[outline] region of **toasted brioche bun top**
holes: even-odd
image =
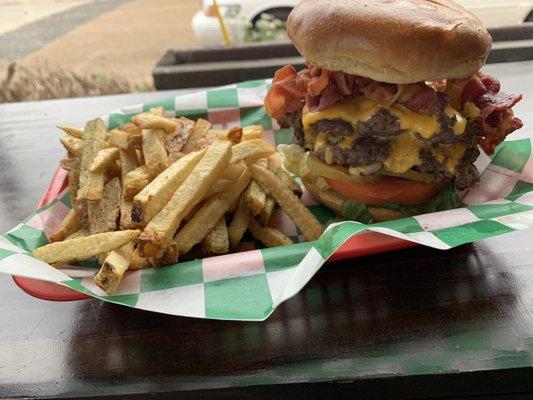
[[[291,39],[301,54],[310,62],[326,69],[364,76],[381,82],[398,83],[411,83],[421,81],[431,81],[448,78],[464,78],[477,72],[484,63],[491,47],[491,37],[480,21],[462,7],[450,0],[302,0],[289,15],[287,29]]]

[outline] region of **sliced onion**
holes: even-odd
[[[382,165],[381,163],[376,163],[372,164],[362,167],[362,174],[365,175],[371,175],[377,172],[381,169]]]

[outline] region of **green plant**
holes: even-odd
[[[263,13],[257,21],[255,26],[251,23],[247,23],[244,42],[280,41],[288,39],[285,28],[285,23],[271,15],[272,14]]]
[[[76,73],[58,70],[50,71],[39,69],[31,70],[17,63],[12,63],[8,67],[3,79],[0,79],[0,103],[6,102],[27,101],[46,99],[92,96],[153,90],[149,84],[133,84],[119,76],[110,76],[96,72],[87,77]]]

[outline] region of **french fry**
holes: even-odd
[[[132,123],[136,125],[142,129],[149,129],[158,128],[163,129],[167,133],[172,133],[176,129],[177,123],[176,121],[171,119],[156,115],[148,113],[142,113],[137,115],[132,118]]]
[[[251,216],[249,223],[248,228],[251,234],[258,240],[268,247],[272,247],[288,245],[293,244],[293,241],[278,230],[274,228],[266,226],[262,226]]]
[[[196,122],[184,117],[177,118],[177,124],[175,130],[171,133],[166,136],[164,144],[166,149],[169,153],[182,152],[183,149],[193,131]]]
[[[79,181],[80,171],[79,167],[75,169],[68,171],[68,178],[69,196],[70,202],[76,209],[77,192],[78,194],[79,186]]]
[[[216,136],[215,139],[218,140],[228,140],[229,129],[224,129],[220,130],[214,130],[216,132]],[[213,131],[213,129],[211,130]]]
[[[91,201],[97,201],[102,198],[103,194],[105,175],[103,172],[95,172],[97,173],[89,172],[89,180],[87,185],[85,189],[84,200]]]
[[[262,139],[264,133],[264,129],[262,126],[258,125],[251,125],[246,127],[242,128],[242,136],[241,141],[247,141],[257,139]]]
[[[344,199],[339,195],[335,192],[329,189],[322,189],[317,186],[316,182],[316,178],[311,178],[307,176],[303,178],[303,180],[305,185],[315,198],[332,210],[338,215],[341,216],[343,215],[343,209]]]
[[[142,149],[145,163],[155,176],[168,167],[168,156],[163,141],[164,131],[157,129],[147,129],[142,131]]]
[[[137,270],[147,268],[151,266],[151,263],[149,259],[145,257],[141,256],[138,248],[135,248],[132,254],[129,265],[129,269],[132,270]]]
[[[247,167],[244,163],[235,163],[233,164],[229,164],[220,175],[220,178],[227,179],[232,181],[236,181]]]
[[[141,148],[142,142],[142,134],[128,132],[116,129],[109,132],[109,139],[108,141],[109,145],[117,147],[121,149],[137,149]]]
[[[265,203],[265,206],[257,216],[258,221],[262,224],[264,225],[268,225],[274,209],[275,207],[275,202],[273,198],[267,195]]]
[[[134,137],[141,137],[142,135],[142,129],[140,128],[136,125],[130,122],[129,122],[122,125],[118,128],[118,130],[126,132],[130,134]]]
[[[79,158],[69,157],[71,158],[65,158],[60,161],[60,166],[67,171],[69,171],[74,170],[79,168],[79,164],[80,162]]]
[[[173,241],[172,241],[163,254],[163,256],[156,261],[157,265],[169,265],[177,263],[178,259],[178,248],[177,244]]]
[[[239,199],[236,199],[229,208],[227,213],[233,214],[236,210],[238,206],[239,202]]]
[[[120,212],[120,218],[119,225],[120,229],[134,229],[139,226],[131,220],[132,206],[132,197],[126,197],[126,191],[124,188],[124,184],[127,174],[138,167],[138,162],[137,155],[135,150],[129,149],[131,150],[120,150],[121,181],[123,188],[121,197]]]
[[[265,191],[261,188],[259,184],[253,180],[252,180],[243,195],[246,203],[248,207],[251,211],[253,215],[257,215],[265,208],[266,196]]]
[[[77,157],[77,158],[81,157],[82,153],[82,140],[76,138],[71,136],[62,136],[61,138],[60,136],[60,141],[64,147],[73,157]]]
[[[101,119],[95,119],[86,124],[83,140],[83,147],[80,166],[79,188],[77,196],[77,200],[98,200],[101,196],[103,188],[103,173],[90,173],[90,167],[98,152],[104,148],[105,142],[105,125]]]
[[[261,158],[257,160],[256,159],[255,164],[256,164],[264,168],[267,168],[268,164],[267,158]]]
[[[79,186],[79,181],[80,159],[78,158],[66,158],[61,160],[60,164],[62,168],[68,171],[68,176],[69,196],[70,202],[74,207],[76,201],[77,193]]]
[[[229,140],[235,144],[240,142],[242,138],[243,133],[243,129],[239,127],[232,127],[234,128],[230,128],[227,136]]]
[[[133,221],[131,218],[132,210],[132,199],[126,199],[122,196],[120,206],[120,211],[119,228],[124,230],[125,229],[139,229],[141,226],[141,224]]]
[[[134,239],[140,234],[140,230],[125,230],[123,231],[107,232],[49,244],[38,248],[33,251],[33,256],[45,262],[58,264],[71,262],[85,260],[103,253],[118,249]]]
[[[58,128],[68,135],[73,137],[75,138],[82,139],[84,134],[83,130],[76,128],[68,126],[66,126],[62,125],[64,126],[57,126]]]
[[[147,165],[143,165],[128,173],[124,179],[123,183],[124,197],[128,199],[131,199],[146,187],[152,180],[152,171]]]
[[[97,153],[89,169],[91,173],[102,172],[108,168],[118,159],[119,155],[119,148],[104,148]]]
[[[196,213],[199,209],[203,207],[204,203],[202,200],[200,202],[196,203],[190,211],[184,216],[182,221],[189,221]],[[208,196],[204,195],[205,198],[208,198],[206,197]]]
[[[128,268],[134,247],[133,240],[116,250],[111,251],[104,261],[99,271],[94,278],[94,283],[109,295],[113,295],[116,291],[122,280],[125,272]]]
[[[87,226],[85,226],[73,233],[64,238],[64,240],[67,240],[79,238],[89,236],[90,234],[89,230]]]
[[[242,195],[241,196],[237,208],[234,214],[231,222],[228,227],[228,231],[229,241],[231,248],[234,248],[238,245],[247,229],[250,218],[250,211]]]
[[[180,223],[183,218],[205,194],[217,178],[220,173],[227,165],[231,156],[231,142],[216,142],[208,148],[206,154],[164,207],[149,223],[138,239],[138,245],[141,255],[155,257],[161,256],[163,252],[169,244]]]
[[[50,242],[56,242],[64,240],[67,236],[71,235],[79,230],[85,226],[85,221],[79,217],[78,213],[72,208],[62,222],[59,228],[50,238]]]
[[[203,200],[207,199],[218,193],[219,193],[227,189],[228,187],[233,181],[226,179],[222,178],[218,178],[205,194]]]
[[[172,240],[170,244],[166,249],[163,254],[160,258],[153,258],[141,256],[138,247],[134,250],[130,261],[129,270],[136,270],[148,268],[150,267],[174,264],[178,261],[178,249],[177,244]]]
[[[103,171],[104,175],[104,184],[116,177],[121,177],[122,173],[120,165],[117,159],[116,161],[111,162],[107,168]]]
[[[229,129],[224,130],[216,131],[216,139],[221,140],[228,140],[232,142],[234,144],[236,144],[240,142],[242,137],[242,128],[238,127],[234,127]]]
[[[281,156],[276,152],[267,158],[267,169],[268,169],[275,174],[277,174],[279,169],[283,167],[282,166]]]
[[[89,227],[91,234],[113,231],[117,229],[117,222],[119,215],[122,187],[121,189],[120,179],[117,177],[108,182],[105,186],[103,192],[103,196],[101,200],[97,205],[94,211],[89,214]]]
[[[118,129],[115,129],[109,132],[109,144],[113,146],[117,147],[121,149],[128,149],[129,147],[129,140],[128,142],[129,133]]]
[[[210,230],[202,241],[202,248],[205,254],[224,254],[229,251],[229,247],[228,230],[224,216],[222,216],[218,221],[211,231]]]
[[[240,143],[233,146],[231,163],[235,163],[240,161],[244,161],[248,164],[252,163],[261,158],[267,157],[274,153],[275,149],[272,145],[265,141],[260,139],[255,139],[253,140],[245,141]]]
[[[234,184],[229,187],[226,191],[206,202],[202,208],[189,220],[177,234],[175,240],[178,244],[178,250],[180,254],[185,254],[196,244],[200,242],[223,216],[248,185],[250,181],[250,174],[248,170],[245,170]],[[221,143],[230,143],[228,142],[218,142]]]
[[[206,140],[206,136],[211,127],[211,123],[209,121],[202,119],[198,119],[185,145],[182,150],[185,153],[189,153],[203,148]]]
[[[217,134],[218,130],[210,129],[203,138],[203,139],[198,142],[197,143],[197,150],[206,148],[212,144],[217,138]]]
[[[165,205],[195,167],[205,154],[206,150],[201,151],[189,154],[174,163],[141,190],[135,197],[133,202],[132,219],[137,222],[143,222],[145,226]]]
[[[119,152],[119,156],[121,171],[121,180],[124,181],[127,174],[135,169],[139,166],[136,151],[131,149],[127,150],[122,150],[122,148]]]
[[[184,155],[185,157],[185,153],[181,152],[177,151],[179,152],[171,152],[168,154],[169,164],[172,164],[183,157]]]
[[[318,239],[318,238],[324,230],[318,221],[314,216],[299,200],[290,190],[285,187],[279,179],[269,170],[256,165],[249,165],[253,178],[262,184],[263,188],[267,190],[278,204],[279,204],[300,230],[310,241]]]
[[[163,106],[158,106],[160,107],[153,107],[149,109],[149,113],[152,114],[157,115],[161,117],[164,117],[165,115],[165,110]]]

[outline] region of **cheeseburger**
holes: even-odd
[[[491,48],[491,37],[479,20],[453,1],[443,0],[303,0],[290,13],[287,24],[288,36],[305,59],[307,68],[298,72],[290,65],[277,70],[265,101],[266,111],[284,128],[293,128],[294,144],[281,147],[286,168],[301,177],[308,190],[319,200],[346,218],[366,222],[387,220],[458,207],[464,192],[479,181],[479,173],[474,163],[480,154],[479,148],[489,155],[506,136],[523,125],[511,109],[522,97],[501,92],[498,80],[480,71]]]

